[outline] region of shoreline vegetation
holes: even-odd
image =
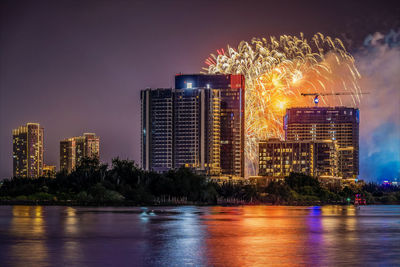
[[[52,205],[75,206],[160,206],[193,205],[291,205],[295,206],[326,205],[332,204],[339,205],[353,204],[355,195],[359,194],[366,199],[367,204],[400,204],[400,187],[379,185],[373,183],[363,184],[350,184],[343,186],[324,186],[315,178],[299,173],[291,173],[284,181],[272,182],[267,185],[252,184],[247,182],[231,183],[218,183],[203,176],[193,173],[190,169],[182,168],[161,174],[142,170],[132,161],[114,158],[110,167],[101,163],[96,159],[85,158],[75,170],[69,174],[63,171],[56,174],[55,178],[44,177],[34,178],[20,178],[16,177],[4,180],[0,188],[0,205]]]

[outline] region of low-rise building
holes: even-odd
[[[338,173],[338,149],[337,144],[334,140],[314,141],[284,141],[277,139],[267,139],[269,140],[259,142],[259,176],[270,177],[286,177],[292,172],[303,173],[315,177],[325,176],[336,177]]]
[[[56,176],[56,166],[54,165],[48,165],[44,164],[43,167],[43,175],[44,177],[55,178]]]

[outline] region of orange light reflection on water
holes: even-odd
[[[297,255],[302,253],[302,244],[303,240],[296,238],[298,231],[301,231],[303,222],[295,216],[287,217],[287,207],[279,207],[251,206],[249,207],[231,208],[227,211],[227,207],[215,207],[211,210],[216,214],[211,214],[206,223],[210,236],[207,241],[207,246],[210,260],[213,264],[231,266],[259,266],[283,264],[292,265],[297,263]],[[233,249],[236,253],[231,253]]]
[[[17,239],[24,239],[29,238],[30,242],[16,242],[11,248],[11,253],[14,260],[13,265],[16,266],[24,266],[28,263],[37,265],[42,263],[48,258],[48,250],[45,244],[46,234],[46,229],[43,217],[43,206],[13,206],[12,212],[13,216],[10,227],[10,232]]]
[[[344,242],[339,229],[346,229],[345,246],[356,246],[357,236],[353,230],[356,222],[354,208],[337,206],[315,207],[254,206],[245,206],[243,207],[212,207],[210,213],[203,218],[207,227],[208,237],[206,241],[207,255],[210,264],[228,266],[267,266],[284,265],[291,266],[307,264],[324,265],[329,263],[329,257],[323,257],[331,245],[338,245],[337,242]]]

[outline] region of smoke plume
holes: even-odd
[[[355,54],[356,64],[362,76],[360,83],[363,92],[369,92],[369,95],[363,95],[360,108],[360,178],[369,181],[393,180],[400,177],[400,31],[391,30],[387,35],[378,32],[370,35],[365,39],[363,48]]]

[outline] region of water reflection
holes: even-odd
[[[0,266],[24,266],[28,263],[32,266],[124,266],[128,265],[147,266],[248,266],[302,265],[319,266],[368,265],[400,266],[400,206],[372,206],[362,207],[360,211],[351,206],[295,207],[264,206],[224,207],[159,207],[147,215],[143,215],[143,210],[139,208],[112,208],[54,207],[26,206],[0,206]]]
[[[317,266],[325,265],[325,262],[323,261],[324,257],[323,257],[326,252],[325,249],[327,242],[324,232],[322,214],[324,209],[319,206],[309,207],[309,212],[306,217],[305,221],[306,221],[305,237],[304,252],[306,258],[305,262],[312,263],[312,265]]]
[[[360,246],[360,241],[361,237],[359,231],[357,231],[357,209],[353,206],[326,206],[321,208],[322,212],[321,222],[324,230],[323,234],[326,241],[324,258],[328,262],[336,264],[340,264],[346,262],[351,262],[357,265],[358,259],[361,255]],[[342,254],[338,258],[338,251],[343,251],[347,252]]]
[[[169,210],[172,214],[156,211],[151,215],[140,215],[141,221],[150,237],[146,243],[146,251],[152,253],[145,253],[147,256],[145,260],[148,264],[156,266],[163,266],[168,262],[175,266],[196,266],[205,264],[204,245],[204,241],[206,234],[204,230],[205,226],[200,222],[196,207],[179,207],[181,208]]]
[[[223,265],[232,266],[254,266],[277,265],[294,265],[303,261],[302,256],[304,253],[304,237],[302,234],[305,228],[305,219],[297,216],[286,216],[289,214],[296,214],[296,209],[284,207],[247,206],[249,207],[233,208],[216,207],[212,209],[212,214],[204,219],[211,237],[207,241],[207,248],[210,255],[210,262]]]
[[[72,207],[66,207],[63,213],[64,217],[61,219],[64,224],[64,235],[66,238],[63,244],[63,254],[61,255],[64,259],[64,263],[70,263],[82,257],[81,253],[82,253],[80,246],[79,237],[79,231],[78,218],[76,213],[76,209]]]
[[[48,250],[45,243],[46,235],[46,229],[43,214],[44,209],[40,206],[13,206],[12,211],[12,219],[10,227],[10,232],[13,237],[20,242],[15,242],[11,247],[11,258],[12,256],[14,266],[26,266],[27,262],[34,264],[41,264],[48,258]],[[28,243],[24,241],[28,239]]]

